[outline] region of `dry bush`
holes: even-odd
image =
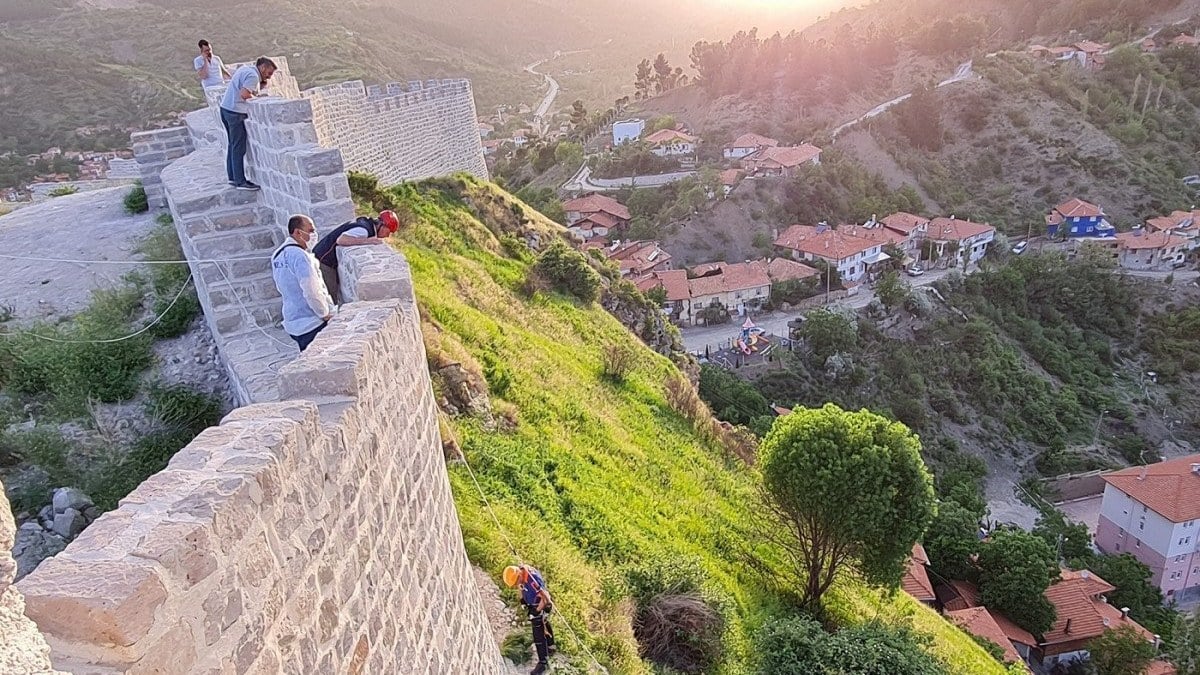
[[[684,673],[702,673],[720,659],[724,621],[720,613],[703,600],[699,593],[690,592],[679,594],[661,594],[653,598],[639,610],[634,625],[634,634],[638,641],[641,656],[656,664]]]
[[[721,422],[715,418],[705,402],[701,399],[693,385],[684,377],[676,372],[667,376],[664,389],[667,401],[671,408],[692,422],[694,429],[707,440],[718,443],[723,447],[728,455],[736,456],[747,464],[753,464],[757,451],[757,439],[746,429]]]
[[[603,349],[602,358],[602,375],[616,382],[622,382],[633,369],[637,360],[637,354],[629,345],[617,343],[608,345]]]

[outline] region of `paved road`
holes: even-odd
[[[691,352],[702,352],[707,347],[715,347],[727,343],[739,333],[741,324],[745,319],[735,318],[730,324],[685,328],[681,329],[685,349]],[[752,317],[755,323],[769,333],[784,336],[788,334],[788,322],[811,311],[815,308],[784,312],[774,312],[758,314]],[[831,302],[830,306],[858,309],[866,307],[875,297],[874,291],[864,286],[860,288],[857,294]],[[919,277],[906,279],[913,286],[928,286],[948,274],[949,270],[932,270]]]
[[[639,187],[660,187],[683,179],[696,174],[696,171],[684,171],[662,174],[626,177],[611,179],[591,179],[591,169],[585,163],[573,177],[563,184],[562,189],[569,191],[593,191],[598,192],[619,190],[624,187],[634,186]]]
[[[524,68],[525,71],[536,76],[541,76],[547,84],[548,89],[546,94],[534,112],[534,124],[539,135],[545,135],[547,128],[545,119],[560,92],[560,86],[556,79],[548,74],[538,72],[536,69],[543,64],[565,55],[581,53],[589,50],[575,50],[566,52],[556,51],[554,56],[531,63]]]
[[[835,128],[831,133],[831,137],[835,140],[841,132],[866,120],[877,116],[911,97],[911,92],[879,104],[864,114]],[[938,88],[973,78],[972,60],[959,65],[952,76],[936,85]]]

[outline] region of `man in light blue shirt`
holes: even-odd
[[[210,43],[206,39],[201,39],[198,44],[200,53],[194,60],[194,68],[203,88],[213,87],[222,85],[228,76],[228,72],[221,58],[213,53]]]
[[[260,57],[253,66],[245,65],[239,68],[233,75],[220,105],[221,119],[228,135],[226,168],[229,183],[238,189],[257,191],[260,187],[246,179],[245,174],[244,160],[247,144],[245,121],[248,116],[248,101],[260,93],[260,85],[267,82],[276,70],[274,62],[265,57]]]
[[[302,353],[333,316],[335,306],[323,281],[317,260],[310,251],[310,245],[316,238],[315,226],[308,216],[296,215],[290,218],[287,225],[289,237],[272,255],[272,274],[277,288],[282,297],[283,328],[297,343]]]

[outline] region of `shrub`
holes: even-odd
[[[641,655],[655,663],[685,673],[703,672],[720,658],[724,620],[720,610],[721,602],[705,589],[705,574],[698,559],[660,555],[625,569],[626,581],[637,607],[633,625]]]
[[[153,299],[152,311],[155,317],[160,317],[150,330],[150,335],[159,339],[178,337],[187,331],[193,320],[200,312],[199,300],[194,289],[180,290],[188,281],[190,270],[188,264],[160,264],[151,266],[150,274]],[[163,214],[158,226],[139,242],[137,251],[148,260],[165,261],[185,261],[177,233],[168,214]]]
[[[127,214],[134,215],[147,212],[149,208],[147,196],[144,187],[139,180],[125,196],[123,200],[124,209]]]
[[[189,432],[194,436],[209,427],[219,423],[221,415],[221,403],[212,396],[183,385],[153,387],[149,393],[148,412],[166,427]]]
[[[636,352],[627,345],[618,343],[606,345],[602,354],[602,375],[615,382],[623,382],[626,377],[632,370],[636,364],[637,356]]]
[[[50,198],[70,195],[78,193],[79,191],[77,187],[70,185],[63,185],[49,192],[48,195]]]
[[[588,263],[585,257],[560,239],[555,239],[539,257],[532,270],[538,276],[556,290],[575,297],[586,304],[596,301],[599,297],[601,282],[600,276]]]
[[[53,488],[73,483],[76,477],[67,459],[71,448],[69,442],[55,429],[35,428],[30,430],[0,432],[0,466],[25,464],[26,470],[18,481],[9,481],[9,496],[14,512],[26,510],[33,511],[45,504]]]
[[[925,639],[904,628],[894,629],[875,621],[831,634],[825,633],[817,622],[804,618],[789,618],[768,622],[755,635],[756,652],[758,656],[755,672],[761,675],[873,675],[877,673],[892,675],[941,675],[947,671],[936,659],[924,650]]]

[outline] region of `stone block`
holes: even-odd
[[[132,560],[80,562],[60,555],[46,561],[17,585],[26,599],[26,614],[38,624],[41,630],[58,638],[101,646],[127,647],[145,637],[154,621],[155,613],[166,599],[166,589],[158,575],[148,563],[139,563]]]
[[[298,151],[295,155],[300,175],[305,178],[314,178],[327,176],[343,172],[345,169],[341,151],[337,149],[314,148]]]
[[[167,573],[183,589],[188,589],[205,579],[217,570],[218,562],[213,547],[221,547],[221,543],[213,541],[207,527],[199,523],[162,521],[156,524],[131,551],[131,555],[159,563]]]
[[[355,218],[355,211],[354,204],[349,200],[337,200],[323,203],[313,206],[309,212],[310,216],[319,229],[323,228],[326,231]]]
[[[253,102],[250,106],[250,118],[258,122],[275,125],[282,124],[293,124],[311,121],[313,113],[311,103],[305,99],[299,99],[293,100],[268,97]]]

